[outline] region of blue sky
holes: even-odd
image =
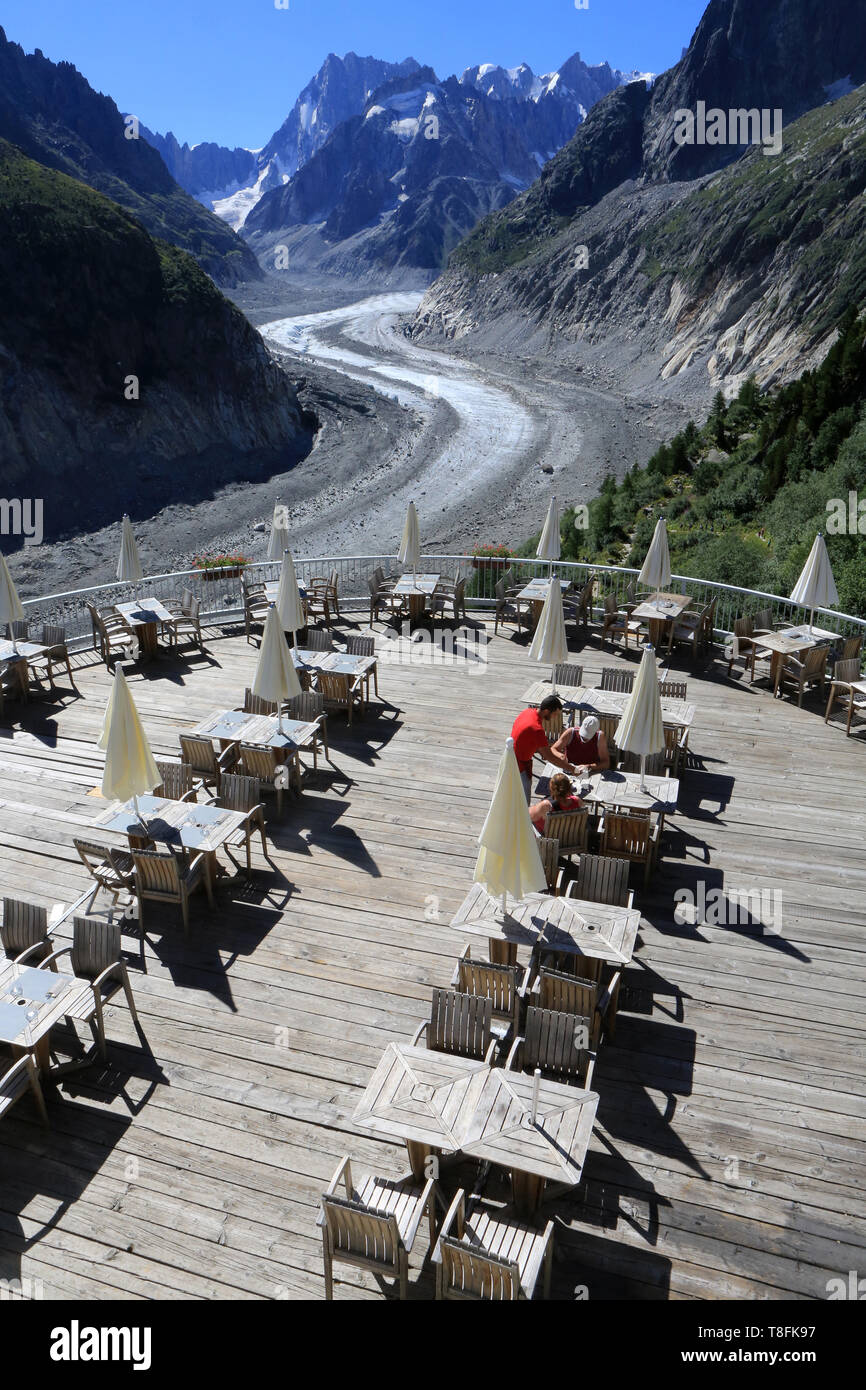
[[[72,60],[94,87],[110,94],[124,113],[132,112],[152,128],[195,143],[208,138],[222,144],[260,147],[283,121],[298,94],[329,52],[369,54],[392,61],[411,56],[434,67],[440,78],[486,60],[511,67],[524,60],[537,72],[551,71],[577,50],[589,64],[607,59],[613,66],[660,72],[677,61],[700,19],[707,0],[589,0],[589,9],[577,10],[573,0],[288,0],[289,9],[276,9],[275,0],[50,0],[3,0],[0,20],[8,37],[30,51],[38,47],[52,60]]]

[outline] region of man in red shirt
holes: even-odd
[[[532,763],[535,753],[541,753],[544,759],[565,772],[573,772],[573,767],[562,754],[555,752],[548,739],[549,724],[553,715],[562,709],[561,701],[556,696],[547,696],[537,708],[527,708],[518,716],[513,725],[511,736],[514,742],[514,749],[528,805],[531,800],[532,778]]]

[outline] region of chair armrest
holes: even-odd
[[[485,1054],[484,1061],[487,1066],[492,1066],[499,1047],[499,1038],[493,1037]]]
[[[92,987],[95,994],[97,994],[102,984],[120,969],[122,975],[123,966],[122,962],[118,960],[113,962],[102,971],[92,982]]]
[[[601,997],[599,999],[596,1007],[597,1011],[604,1022],[607,1013],[614,998],[621,981],[622,971],[618,970],[614,974]]]
[[[518,1050],[524,1042],[524,1036],[520,1035],[514,1039],[506,1060],[505,1065],[505,1070],[519,1070],[517,1066],[512,1064],[515,1060]]]
[[[585,1090],[592,1090],[592,1083],[597,1056],[597,1052],[591,1051],[587,1053],[589,1058],[587,1066],[585,1082]]]
[[[216,759],[221,768],[232,766],[237,761],[238,755],[238,746],[235,744],[231,744],[220,753],[216,755]]]
[[[181,796],[180,800],[181,802],[196,801],[197,795],[197,791],[194,786],[191,790]]]
[[[414,1046],[418,1045],[420,1038],[425,1035],[428,1027],[428,1021],[424,1020],[418,1027],[411,1040],[411,1045]]]
[[[16,964],[22,964],[31,956],[37,953],[44,948],[44,943],[36,943],[25,950],[15,957],[13,963]],[[46,957],[48,960],[50,957]]]
[[[415,1210],[405,1234],[403,1241],[404,1246],[407,1251],[411,1250],[421,1219],[428,1209],[431,1198],[435,1195],[436,1183],[433,1178],[429,1178],[417,1200]]]
[[[451,1227],[456,1221],[457,1235],[461,1240],[464,1234],[465,1212],[465,1191],[461,1187],[455,1196],[447,1212],[440,1230],[440,1237],[451,1235]]]
[[[526,965],[524,972],[523,982],[517,987],[517,994],[519,998],[524,999],[531,993],[533,988],[532,971],[531,965]]]
[[[73,948],[71,944],[60,948],[53,952],[42,961],[39,968],[44,969],[49,966],[53,968],[52,963],[65,954],[71,954]]]
[[[350,1156],[346,1155],[341,1160],[333,1175],[325,1194],[328,1196],[333,1195],[341,1178],[343,1180],[347,1196],[351,1198],[352,1185]]]
[[[629,888],[628,893],[628,900],[626,906],[628,910],[633,910],[634,894],[634,890]]]

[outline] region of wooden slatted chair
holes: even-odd
[[[610,692],[631,694],[633,688],[635,676],[635,672],[630,670],[617,668],[602,668],[599,689]]]
[[[0,709],[5,708],[5,701],[6,697],[26,703],[29,699],[29,674],[28,663],[25,658],[19,660],[10,660],[0,664]]]
[[[346,638],[346,650],[348,655],[367,657],[375,657],[375,637],[371,635],[349,634]],[[378,666],[374,665],[364,678],[366,690],[365,698],[368,703],[370,699],[370,683],[372,677],[375,696],[379,697],[378,682]]]
[[[240,744],[239,759],[236,769],[241,776],[258,780],[260,792],[273,793],[276,798],[278,818],[282,813],[284,790],[290,790],[300,793],[301,787],[300,766],[297,750],[284,761],[275,748]]]
[[[754,631],[757,634],[768,634],[772,632],[774,628],[774,618],[772,608],[766,608],[756,612],[753,617]]]
[[[180,733],[181,761],[190,766],[197,781],[205,788],[213,788],[219,793],[223,773],[232,769],[237,759],[237,745],[231,744],[217,755],[212,740],[203,736]]]
[[[626,651],[631,636],[637,644],[640,631],[640,622],[632,619],[626,611],[620,609],[616,597],[612,595],[607,595],[604,600],[601,641],[602,647],[610,633],[612,644],[615,637],[622,637]]]
[[[798,694],[798,708],[802,708],[803,696],[806,688],[819,684],[822,699],[826,683],[826,668],[829,647],[825,644],[821,644],[806,651],[802,661],[790,655],[779,666],[775,680],[774,695],[783,689],[786,682],[792,683]]]
[[[242,580],[242,588],[245,631],[246,640],[250,642],[253,629],[257,627],[264,628],[268,610],[270,606],[263,582],[252,583],[244,576]]]
[[[245,849],[247,875],[251,875],[251,840],[255,832],[260,832],[263,856],[267,856],[267,848],[264,815],[264,809],[260,801],[260,789],[258,780],[254,777],[225,773],[220,794],[215,804],[225,809],[243,813],[245,817],[244,823],[224,841],[224,846],[229,857],[237,869],[241,868],[231,851],[233,847]]]
[[[586,901],[631,908],[633,904],[634,894],[629,887],[630,861],[607,856],[585,854],[580,857],[576,878],[569,884],[566,895]]]
[[[664,771],[676,778],[680,775],[681,763],[684,767],[687,750],[689,730],[686,726],[682,728],[666,724],[663,729],[665,741],[664,760]]]
[[[329,630],[332,625],[329,581],[321,577],[314,577],[308,584],[306,602],[308,619],[322,619]]]
[[[528,604],[522,600],[518,600],[507,594],[506,580],[503,576],[494,586],[495,600],[494,635],[498,635],[498,628],[500,624],[512,623],[519,631],[523,630],[524,622],[529,628]]]
[[[554,896],[559,896],[565,870],[559,865],[559,841],[542,836],[538,839],[538,843],[542,864],[547,882],[547,891]]]
[[[696,613],[685,612],[676,620],[671,623],[668,642],[668,653],[677,644],[691,646],[693,664],[700,658],[708,655],[712,648],[714,638],[715,616],[717,600],[714,599]]]
[[[384,582],[384,576],[380,581],[375,574],[368,579],[368,585],[370,596],[370,609],[369,622],[371,626],[378,617],[380,609],[385,609],[391,614],[400,609],[401,605],[399,598],[393,594],[392,587]],[[381,574],[381,569],[376,573]]]
[[[131,854],[117,848],[74,837],[73,845],[86,869],[97,885],[94,896],[100,887],[110,894],[115,905],[124,894],[131,899],[134,894],[134,867]]]
[[[667,749],[660,752],[646,756],[644,766],[646,776],[665,777],[669,770],[667,759]],[[621,751],[619,764],[622,771],[626,773],[639,773],[641,768],[641,755],[628,751]]]
[[[491,1028],[498,1038],[503,1039],[512,1031],[516,1031],[519,1019],[521,979],[522,973],[517,965],[496,964],[484,959],[471,959],[471,947],[467,943],[458,959],[451,982],[451,988],[460,993],[489,999],[491,1003]]]
[[[43,1123],[48,1127],[49,1119],[37,1068],[32,1056],[27,1053],[7,1067],[0,1076],[0,1118],[29,1090],[32,1092]],[[0,1065],[5,1067],[8,1059],[0,1054]]]
[[[659,692],[661,698],[675,699],[687,701],[687,682],[671,679],[666,679],[659,682]]]
[[[334,644],[333,637],[330,631],[323,631],[313,628],[308,630],[304,644],[307,650],[329,652],[334,650]]]
[[[143,937],[144,929],[144,904],[145,900],[177,904],[181,907],[185,934],[189,936],[189,898],[198,888],[205,887],[211,909],[215,906],[207,854],[199,853],[184,863],[170,851],[135,849],[132,854],[135,871],[135,893],[138,903],[139,922]]]
[[[0,944],[6,957],[15,960],[25,956],[34,963],[50,954],[51,948],[48,931],[48,913],[46,907],[31,902],[10,897],[3,897],[3,920],[0,926]]]
[[[451,989],[434,988],[432,992],[431,1017],[420,1024],[412,1039],[412,1045],[416,1045],[424,1035],[428,1049],[481,1060],[491,1064],[499,1042],[492,1030],[492,1003],[490,998],[461,993]]]
[[[162,625],[168,632],[170,644],[176,646],[184,635],[189,636],[204,653],[205,649],[201,628],[200,610],[202,601],[188,589],[184,589],[179,607],[175,602],[165,605],[172,614],[171,619]]]
[[[322,1228],[325,1289],[326,1300],[333,1300],[333,1264],[341,1262],[398,1280],[401,1300],[408,1297],[408,1262],[422,1218],[428,1216],[429,1249],[435,1240],[436,1183],[431,1177],[422,1187],[409,1178],[400,1182],[362,1174],[356,1186],[353,1181],[349,1156],[341,1160],[321,1201],[321,1209],[317,1224]],[[341,1182],[345,1193],[337,1193]]]
[[[44,666],[49,685],[54,686],[54,668],[65,666],[70,683],[75,687],[65,627],[45,624],[42,629],[41,645],[47,649],[42,654],[29,658],[29,664],[32,672],[38,676],[40,669]]]
[[[91,603],[85,603],[91,618],[94,635],[94,647],[98,648],[106,666],[110,666],[112,660],[130,657],[134,641],[134,636],[119,614],[108,613],[103,616]]]
[[[287,701],[287,714],[291,718],[308,723],[318,723],[317,733],[313,736],[312,749],[314,771],[317,770],[319,748],[323,747],[326,760],[330,758],[327,733],[327,716],[324,705],[324,698],[319,691],[307,691]]]
[[[278,710],[277,702],[266,699],[254,693],[250,688],[246,688],[242,712],[255,715],[272,716],[277,714]]]
[[[339,605],[339,571],[335,569],[331,571],[328,581],[328,593],[330,606],[333,613],[337,620],[341,621],[342,617]]]
[[[596,1055],[589,1045],[592,1029],[592,1018],[540,1008],[530,1004],[526,1009],[525,1034],[514,1040],[506,1062],[506,1069],[535,1073],[536,1068],[553,1079],[576,1082],[586,1089],[591,1089]]]
[[[76,978],[89,981],[92,994],[70,1009],[67,1017],[88,1023],[94,1033],[102,1058],[106,1056],[104,1008],[122,989],[133,1021],[137,1025],[138,1017],[125,963],[121,958],[121,923],[107,923],[100,919],[76,916],[73,920],[73,940],[71,944],[60,948],[47,957],[41,968],[56,968],[56,962],[68,953],[72,971]]]
[[[824,722],[828,722],[834,704],[839,701],[848,700],[846,736],[850,735],[851,726],[854,714],[866,708],[866,699],[857,696],[853,688],[853,683],[861,680],[861,663],[859,654],[848,659],[837,661],[831,682]]]
[[[649,812],[633,812],[626,814],[605,810],[600,829],[602,855],[608,855],[642,864],[644,868],[644,884],[648,884],[658,856],[660,835],[658,822],[651,821]]]
[[[445,587],[443,591],[439,591],[430,597],[430,611],[433,616],[445,616],[447,608],[451,607],[452,620],[455,624],[466,619],[465,591],[466,583],[465,578],[459,578],[449,587]],[[440,590],[442,590],[442,584],[440,580]]]
[[[850,660],[856,657],[861,658],[863,639],[855,635],[845,640],[843,644],[839,659],[845,661]]]
[[[586,628],[593,617],[593,599],[596,580],[594,574],[585,582],[576,599],[574,616],[576,624]]]
[[[726,648],[728,663],[727,676],[731,676],[734,664],[738,661],[743,661],[743,674],[750,671],[750,683],[754,681],[756,652],[756,644],[753,639],[754,629],[753,619],[749,616],[744,616],[734,620],[733,631]]]
[[[604,1032],[612,1038],[615,1032],[616,1010],[622,971],[615,972],[602,992],[596,980],[589,980],[567,972],[555,970],[542,966],[527,996],[528,1002],[544,1010],[571,1014],[590,1019],[589,1047],[596,1052]]]
[[[180,802],[197,802],[197,789],[194,783],[193,767],[186,763],[172,763],[160,760],[155,760],[157,768],[162,778],[162,783],[152,792],[154,796]]]
[[[553,670],[553,686],[578,687],[583,685],[583,666],[571,663],[558,663]]]
[[[461,1188],[453,1199],[432,1256],[436,1269],[436,1300],[501,1301],[531,1300],[541,1275],[544,1300],[549,1298],[552,1274],[554,1222],[549,1221],[543,1231],[504,1217],[499,1210],[476,1206],[466,1215],[465,1192]]]
[[[363,712],[364,704],[363,692],[364,684],[362,676],[353,677],[345,673],[318,671],[317,676],[317,687],[324,700],[326,709],[346,712],[351,727],[355,706]]]
[[[544,828],[544,838],[558,840],[560,856],[570,861],[574,854],[581,854],[586,848],[588,832],[588,808],[584,806],[572,811],[551,811],[546,818]]]

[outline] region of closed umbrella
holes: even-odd
[[[288,548],[283,555],[276,605],[283,632],[293,632],[293,646],[296,646],[296,633],[305,626],[306,621],[295,570],[293,559]]]
[[[7,624],[11,626],[14,622],[23,621],[25,614],[13,580],[9,571],[5,556],[0,553],[0,629]],[[13,633],[12,637],[13,651],[17,652],[17,643]]]
[[[143,577],[143,572],[135,538],[129,516],[124,514],[122,525],[122,533],[121,546],[116,574],[118,581],[140,581]]]
[[[530,656],[533,660],[550,665],[554,669],[556,664],[567,661],[568,653],[562,602],[562,590],[558,578],[551,578],[547,597],[544,603],[530,650]]]
[[[268,549],[268,559],[275,560],[281,559],[285,551],[289,547],[288,524],[288,515],[284,504],[276,504],[274,511],[271,532]]]
[[[147,794],[162,782],[162,777],[156,765],[136,707],[122,668],[118,664],[104,719],[102,732],[98,744],[106,753],[101,795],[111,800],[125,801],[132,797],[139,820],[143,821],[138,804],[138,796]]]
[[[410,502],[408,509],[397,560],[404,570],[412,569],[414,578],[420,563],[420,553],[421,549],[419,524],[414,502]]]
[[[810,634],[814,620],[815,607],[825,608],[838,605],[839,597],[822,533],[818,533],[805,565],[791,594],[792,600],[810,609]]]
[[[279,714],[279,726],[282,731],[282,701],[301,694],[301,687],[276,606],[271,604],[268,611],[252,692],[268,701],[277,703]]]
[[[501,897],[504,915],[507,895],[519,900],[532,891],[543,892],[546,888],[546,880],[538,848],[538,841],[527,812],[526,800],[514,751],[513,739],[508,738],[502,755],[489,811],[479,838],[480,848],[473,881],[480,882],[492,897]]]
[[[559,560],[561,552],[559,506],[555,496],[550,503],[545,523],[536,553],[538,558],[550,562],[549,574],[553,574],[553,562]]]
[[[618,748],[641,756],[641,791],[645,790],[645,761],[647,756],[661,751],[665,748],[663,717],[654,649],[648,645],[644,650],[640,667],[630,698],[615,734],[615,741]]]
[[[639,576],[639,581],[653,590],[665,590],[671,582],[671,567],[665,518],[660,518],[657,523],[652,541]]]

